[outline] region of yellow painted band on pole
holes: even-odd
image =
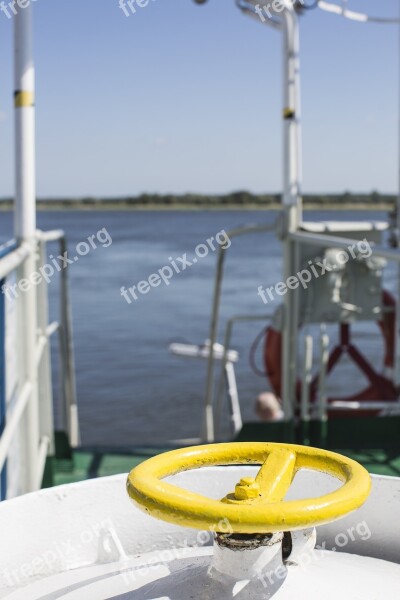
[[[14,95],[14,103],[16,108],[27,107],[35,106],[34,105],[34,94],[33,92],[23,91],[17,91]]]
[[[260,534],[303,529],[334,521],[359,508],[368,497],[371,489],[371,480],[367,471],[357,462],[335,453],[319,449],[285,444],[263,443],[244,443],[237,442],[229,444],[217,444],[172,451],[153,458],[136,467],[128,476],[127,491],[132,500],[143,510],[156,518],[182,526],[223,532],[228,520],[234,533]],[[162,480],[167,477],[183,471],[204,467],[241,464],[250,465],[263,465],[256,480],[242,479],[236,488],[236,492],[219,501],[177,487]],[[329,474],[345,483],[338,490],[322,497],[291,501],[283,501],[295,475],[300,469],[308,469]]]
[[[290,108],[285,108],[283,111],[283,115],[284,119],[294,119],[294,118],[296,114],[295,110]]]

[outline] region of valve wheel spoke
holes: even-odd
[[[271,453],[261,468],[256,478],[256,482],[259,486],[260,490],[260,497],[259,501],[263,503],[277,503],[283,501],[293,481],[296,471],[297,454],[293,451],[285,448],[278,448]]]

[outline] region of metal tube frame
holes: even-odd
[[[36,245],[35,241],[36,223],[35,145],[35,109],[34,105],[35,83],[33,56],[32,5],[28,5],[25,9],[14,16],[14,69],[15,89],[14,93],[15,109],[15,183],[16,189],[14,218],[15,236],[18,244],[25,243],[32,245],[29,254],[17,270],[17,280],[29,279],[36,269]],[[18,372],[22,374],[22,381],[18,381],[20,394],[25,388],[25,382],[29,385],[30,392],[25,413],[25,435],[20,438],[25,456],[24,460],[26,488],[22,492],[37,490],[38,471],[37,456],[39,449],[39,416],[38,375],[36,365],[37,327],[37,299],[35,287],[31,285],[29,289],[17,298],[18,332],[20,354]]]
[[[400,385],[400,263],[399,261],[397,272],[398,279],[397,286],[396,322],[395,349],[395,372],[394,374],[395,378],[394,383],[398,388]],[[399,249],[400,247],[400,105],[399,103],[398,114],[398,189],[398,193],[396,203],[396,223],[397,243]],[[398,27],[398,52],[399,68],[400,70],[400,27]],[[399,70],[398,78],[398,101],[400,104],[400,72]]]
[[[284,105],[283,109],[284,125],[284,155],[283,159],[284,169],[283,207],[284,213],[284,232],[283,236],[284,252],[285,278],[289,279],[298,269],[298,246],[290,236],[297,231],[302,221],[302,201],[301,194],[302,172],[301,145],[300,69],[300,49],[298,17],[291,2],[286,2],[286,8],[282,14],[283,24],[283,89]],[[283,392],[282,402],[285,422],[289,422],[293,419],[296,396],[297,361],[298,319],[298,291],[286,295],[284,305],[284,321],[282,355],[282,386]]]
[[[268,19],[265,23],[283,31],[283,88],[284,106],[283,110],[284,122],[284,185],[283,202],[284,218],[283,233],[285,276],[290,277],[296,270],[298,259],[297,245],[290,235],[298,230],[302,219],[301,183],[302,179],[301,132],[299,30],[298,17],[291,0],[284,0],[285,10],[275,19]],[[284,333],[282,362],[283,366],[283,404],[284,418],[288,423],[293,419],[294,411],[296,386],[298,318],[298,294],[294,292],[285,296],[284,317]],[[205,418],[204,429],[206,442],[213,442],[215,437],[213,407],[214,366],[213,345],[216,342],[224,259],[224,252],[219,253],[213,304],[210,335],[211,349],[208,365],[205,404]],[[245,12],[252,12],[251,2],[239,2],[238,6]],[[243,229],[240,234],[249,233]]]
[[[246,315],[242,316],[236,316],[229,319],[226,326],[224,340],[224,354],[222,360],[220,376],[218,386],[215,415],[216,415],[215,423],[215,427],[217,438],[219,433],[222,413],[223,396],[226,386],[226,379],[225,375],[228,362],[229,350],[232,338],[234,325],[240,322],[254,322],[261,321],[265,323],[271,320],[273,315],[269,315],[249,316]]]
[[[62,269],[61,276],[60,322],[48,323],[48,283],[43,280],[36,286],[32,286],[37,308],[37,323],[38,331],[35,337],[35,347],[33,351],[37,405],[32,407],[33,393],[33,384],[24,371],[23,376],[19,383],[19,394],[11,414],[7,419],[3,430],[0,435],[0,473],[4,467],[12,441],[17,434],[24,438],[26,434],[22,432],[21,426],[26,427],[26,422],[32,410],[37,408],[36,422],[37,426],[35,433],[31,429],[33,421],[29,420],[29,441],[38,439],[36,450],[30,458],[34,466],[35,480],[26,472],[21,478],[21,492],[31,491],[40,488],[47,456],[54,454],[54,427],[51,370],[50,341],[53,335],[58,332],[60,337],[59,351],[62,377],[61,383],[63,411],[67,416],[67,429],[71,446],[77,446],[80,441],[74,371],[74,360],[72,340],[72,329],[68,277],[67,269]],[[43,232],[37,231],[35,235],[35,244],[23,243],[0,259],[0,272],[3,276],[3,280],[14,271],[20,274],[22,265],[33,261],[36,271],[47,261],[46,243],[58,241],[62,252],[66,252],[66,243],[64,233],[60,231]],[[22,352],[25,348],[26,332],[22,331],[17,340],[18,356],[24,358]],[[24,293],[16,298],[17,308],[28,301]]]
[[[217,340],[221,297],[222,289],[222,283],[226,253],[228,249],[224,249],[220,246],[218,254],[217,265],[214,287],[212,311],[210,329],[210,350],[207,365],[206,387],[204,409],[203,438],[206,442],[213,442],[215,438],[214,409],[214,367],[215,361],[214,350],[214,346]],[[264,233],[276,230],[276,224],[268,225],[249,225],[233,229],[226,234],[230,239],[247,234]]]
[[[69,433],[69,439],[71,447],[76,449],[80,444],[80,433],[78,416],[75,371],[75,367],[72,324],[72,316],[68,272],[67,267],[61,271],[60,317],[61,323],[60,332],[61,338],[60,356],[64,366],[65,397],[64,404],[67,409],[67,429]],[[65,235],[60,236],[60,252],[63,257],[67,251],[67,245]]]
[[[27,408],[27,406],[30,400],[32,392],[32,385],[27,381],[22,388],[14,407],[13,413],[7,422],[0,439],[0,469],[2,469],[6,461],[10,445]]]
[[[48,327],[52,334],[58,331],[59,342],[60,372],[60,385],[61,393],[59,405],[62,428],[68,432],[69,442],[72,448],[78,447],[81,443],[78,415],[75,373],[75,363],[73,341],[72,312],[71,310],[70,291],[68,272],[68,264],[60,272],[61,283],[60,296],[60,319],[59,323],[53,323]],[[63,256],[67,253],[67,243],[64,231],[60,230],[55,230],[46,232],[37,231],[37,235],[41,243],[59,242],[59,247],[60,255]]]
[[[314,245],[317,247],[328,248],[330,247],[348,249],[349,247],[353,248],[355,253],[357,253],[357,245],[361,240],[323,234],[319,234],[302,231],[297,231],[289,234],[289,238],[295,242]],[[400,252],[397,250],[386,248],[380,245],[371,243],[371,247],[373,251],[374,256],[387,259],[400,264]]]

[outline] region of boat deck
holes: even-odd
[[[70,449],[63,433],[56,433],[56,456],[49,459],[47,463],[42,488],[50,487],[119,474],[128,472],[140,463],[167,450],[166,448],[99,448],[82,448],[75,450]]]
[[[311,423],[308,431],[301,430],[293,424],[281,423],[266,424],[260,423],[246,423],[237,439],[241,441],[263,441],[300,443],[329,449],[350,457],[364,465],[370,473],[400,477],[400,417],[376,418],[356,418],[338,419],[325,423],[323,429],[319,423]],[[49,459],[46,468],[43,487],[49,487],[128,472],[138,464],[151,457],[171,449],[166,447],[132,448],[83,448],[76,450],[70,449],[65,435],[59,432],[56,436],[56,457]]]

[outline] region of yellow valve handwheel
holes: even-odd
[[[333,521],[359,508],[369,496],[371,485],[370,477],[367,471],[355,461],[335,453],[313,448],[293,445],[269,443],[231,443],[195,447],[172,451],[150,459],[135,468],[128,477],[127,486],[129,495],[140,508],[156,518],[179,525],[199,529],[209,529],[218,532],[222,522],[228,521],[234,533],[245,534],[261,534],[302,529]],[[262,465],[256,479],[242,479],[238,484],[234,493],[219,501],[179,488],[161,479],[187,470],[221,465]],[[291,501],[284,500],[295,475],[301,469],[309,469],[329,474],[345,483],[337,490],[323,497]]]

